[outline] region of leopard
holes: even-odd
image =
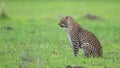
[[[88,30],[84,28],[77,22],[76,21],[72,16],[65,16],[63,17],[62,17],[58,23],[58,24],[61,28],[65,28],[67,32],[69,40],[72,46],[73,52],[73,53],[75,57],[78,56],[79,49],[82,49],[83,53],[83,55],[87,57],[92,57],[90,56],[95,57],[102,57],[103,55],[103,50],[99,40],[98,39],[95,35],[95,34]]]

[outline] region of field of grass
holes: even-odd
[[[9,1],[5,1],[5,6],[7,17],[4,18],[0,18],[0,68],[64,68],[68,65],[77,66],[83,66],[83,68],[120,68],[120,2],[118,1],[23,1],[25,0],[19,1],[14,1],[16,0],[11,1],[7,0]],[[75,18],[75,20],[79,22],[81,26],[91,31],[97,36],[101,43],[103,48],[103,58],[85,58],[83,55],[82,50],[79,51],[79,56],[74,58],[73,54],[72,49],[68,40],[67,32],[63,29],[61,29],[58,25],[58,23],[61,17],[67,15],[71,16]],[[88,14],[89,13],[95,15],[101,18],[103,20],[91,20],[84,18],[86,14]],[[0,6],[2,3],[2,1],[0,1]]]

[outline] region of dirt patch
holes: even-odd
[[[66,66],[66,68],[84,68],[81,66],[73,66],[70,65]]]
[[[88,14],[90,13],[86,14],[84,17],[87,19],[92,20],[100,20],[102,19],[98,16],[93,14]]]

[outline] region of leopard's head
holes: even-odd
[[[69,16],[66,16],[62,18],[61,18],[58,24],[60,27],[64,27],[67,28],[68,24],[68,20],[73,17]]]

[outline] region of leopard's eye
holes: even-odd
[[[62,22],[65,20],[60,20]]]

